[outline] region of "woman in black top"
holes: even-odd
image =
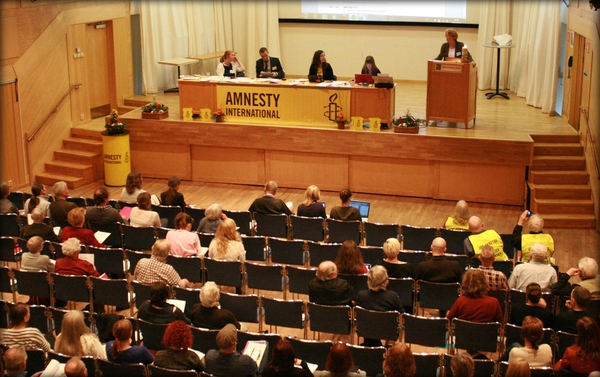
[[[321,76],[322,80],[335,80],[336,76],[334,75],[332,67],[326,60],[326,56],[325,52],[321,50],[318,50],[314,53],[311,65],[309,71],[309,76]]]
[[[298,206],[297,214],[298,216],[313,217],[319,217],[326,218],[326,206],[324,202],[320,202],[320,191],[318,187],[314,185],[310,185],[306,190],[305,195],[304,202]]]
[[[166,191],[161,193],[161,203],[164,205],[175,206],[179,206],[183,209],[185,209],[186,205],[183,194],[179,193],[178,191],[181,181],[177,176],[173,176],[169,178],[168,185],[169,189]]]

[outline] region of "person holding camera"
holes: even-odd
[[[530,250],[533,243],[538,242],[542,243],[547,247],[548,253],[546,257],[545,263],[552,263],[551,258],[554,252],[554,241],[551,235],[544,233],[543,232],[544,221],[540,215],[532,214],[530,210],[525,210],[520,216],[513,230],[513,235],[512,244],[516,250],[520,250],[520,260],[527,263],[530,259]],[[522,234],[524,225],[526,221],[530,232],[526,234]]]

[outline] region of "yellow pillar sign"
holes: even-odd
[[[192,121],[193,119],[193,108],[189,107],[191,108],[183,108],[183,114],[182,114],[184,122],[185,121]]]
[[[378,117],[371,117],[370,119],[369,117],[370,130],[372,131],[379,132],[381,129],[381,119]]]
[[[363,118],[359,116],[354,116],[350,118],[352,119],[351,123],[352,125],[351,129],[354,130],[363,130]]]
[[[123,134],[109,135],[103,133],[103,150],[104,166],[105,184],[108,186],[124,186],[126,182],[127,176],[131,171],[130,147],[129,140],[129,131],[125,130]]]
[[[207,108],[202,108],[204,109],[200,109],[200,120],[203,122],[210,122],[211,120],[211,109]]]

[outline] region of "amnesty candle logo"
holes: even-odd
[[[323,115],[329,120],[331,121],[335,121],[337,119],[338,113],[342,111],[344,109],[340,106],[339,106],[337,102],[336,102],[338,98],[338,94],[334,92],[329,98],[329,104],[325,106],[323,106],[326,110]]]

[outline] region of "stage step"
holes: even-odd
[[[578,143],[534,143],[534,156],[579,156],[583,155],[583,147]]]
[[[562,185],[560,184],[554,185],[534,184],[530,184],[531,189],[537,199],[587,199],[591,198],[591,190],[589,185]]]
[[[71,128],[71,138],[78,138],[95,140],[102,141],[102,136],[100,132],[99,131],[81,128]]]
[[[61,149],[54,152],[55,159],[62,161],[77,161],[81,163],[90,164],[90,165],[94,163],[94,160],[98,153],[71,149]]]
[[[67,175],[56,174],[52,173],[44,172],[36,175],[36,181],[44,184],[49,187],[53,186],[55,182],[61,181],[65,181],[70,189],[74,189],[82,186],[86,184],[91,183],[85,181],[82,177],[78,177]]]
[[[138,107],[140,108],[145,105],[149,103],[147,100],[140,100],[129,98],[125,98],[124,101],[124,107],[133,108]]]
[[[544,229],[553,228],[590,228],[594,229],[596,226],[596,220],[594,214],[588,215],[568,215],[555,214],[551,215],[542,215],[544,222]]]
[[[533,139],[535,143],[575,143],[580,144],[579,134],[575,133],[571,135],[556,135],[548,134],[550,135],[542,134],[530,134],[531,138]]]
[[[529,178],[529,183],[538,184],[570,184],[583,185],[589,183],[589,176],[586,171],[578,170],[571,171],[565,170],[561,171],[547,170],[531,170]]]
[[[66,149],[70,149],[84,151],[99,153],[103,153],[103,144],[101,140],[90,139],[84,138],[79,138],[71,137],[63,140],[63,147]]]
[[[54,174],[72,176],[77,177],[81,177],[87,181],[92,181],[94,177],[93,176],[93,166],[89,164],[85,164],[69,161],[54,160],[49,162],[45,163],[46,172]]]
[[[594,202],[590,199],[574,200],[552,199],[535,199],[533,204],[531,207],[531,211],[535,213],[544,214],[594,214]]]
[[[535,156],[534,154],[532,169],[537,170],[585,170],[586,166],[586,161],[584,156]]]

